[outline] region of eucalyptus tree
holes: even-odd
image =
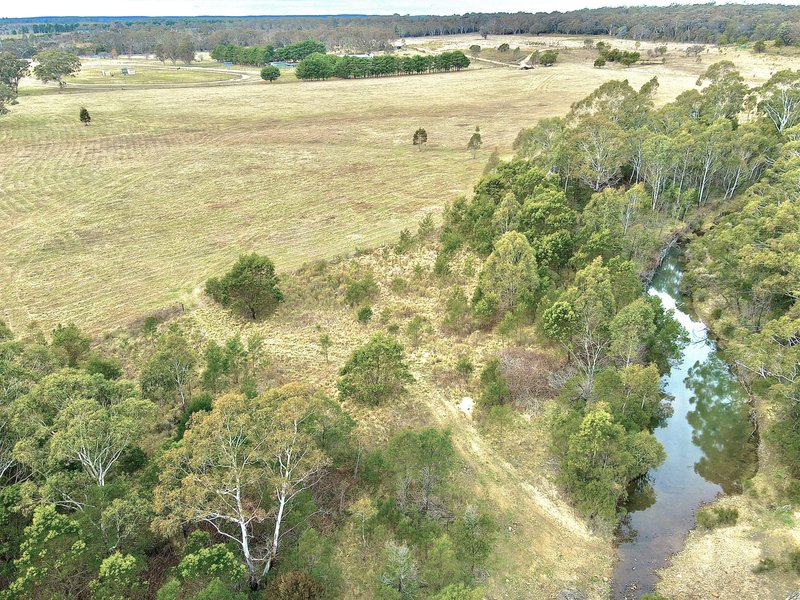
[[[232,393],[216,399],[210,412],[197,413],[181,441],[165,453],[161,460],[159,483],[154,492],[154,505],[158,516],[153,527],[166,534],[177,532],[184,523],[205,523],[238,547],[246,567],[251,587],[257,588],[261,579],[268,574],[279,554],[285,520],[295,498],[318,483],[330,460],[317,446],[313,436],[307,429],[314,417],[318,399],[302,386],[288,385],[252,399]]]
[[[759,111],[770,120],[778,132],[782,132],[800,123],[800,70],[794,71],[790,69],[786,69],[774,73],[768,81],[754,91],[758,102],[757,106]]]

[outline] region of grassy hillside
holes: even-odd
[[[452,261],[452,275],[437,278],[433,273],[437,245],[430,240],[401,255],[389,246],[341,262],[309,264],[281,281],[287,300],[271,318],[258,322],[246,321],[203,296],[198,297],[195,309],[169,324],[176,324],[197,340],[222,342],[234,335],[261,337],[271,369],[271,379],[260,383],[269,386],[300,380],[335,397],[337,375],[353,348],[365,343],[374,333],[398,328],[415,380],[403,397],[377,407],[347,401],[344,407],[358,421],[357,435],[367,449],[381,446],[402,428],[432,426],[450,429],[460,458],[450,486],[459,492],[461,501],[478,505],[496,520],[498,535],[487,569],[486,590],[495,598],[549,598],[565,587],[581,587],[594,599],[606,598],[614,554],[609,531],[590,531],[555,486],[555,465],[549,452],[548,414],[542,407],[544,399],[506,425],[502,435],[459,407],[464,397],[477,398],[481,388],[477,375],[466,378],[456,372],[456,361],[467,357],[475,366],[476,373],[506,345],[524,344],[531,339],[505,339],[492,332],[477,331],[467,336],[449,334],[440,328],[443,306],[457,284],[471,294],[476,284],[481,258],[465,252]],[[359,534],[344,527],[338,530],[336,560],[344,569],[345,598],[372,599],[383,546],[361,546]],[[344,302],[344,282],[368,272],[373,273],[380,291],[371,303],[375,315],[367,325],[357,322],[355,311]],[[107,342],[129,356],[138,339],[122,337]],[[407,327],[417,316],[424,322],[418,339],[408,334]],[[327,362],[318,341],[326,332],[332,341]],[[342,499],[350,504],[355,498]]]

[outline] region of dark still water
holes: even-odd
[[[674,310],[675,317],[689,333],[690,340],[681,357],[664,380],[665,391],[673,397],[673,415],[654,433],[666,450],[667,460],[633,491],[626,506],[629,513],[621,527],[618,552],[619,560],[614,573],[613,599],[637,598],[653,589],[656,582],[655,570],[664,566],[670,555],[680,550],[688,530],[694,527],[696,509],[720,495],[740,492],[744,482],[754,475],[756,464],[756,443],[745,395],[724,361],[720,358],[704,324],[684,312],[679,287],[682,275],[677,250],[670,253],[656,273],[648,293],[659,297],[665,308]]]

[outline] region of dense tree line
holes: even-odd
[[[344,79],[374,77],[403,74],[418,74],[430,72],[439,72],[458,71],[469,66],[470,60],[460,51],[451,51],[433,55],[395,56],[391,54],[379,55],[371,57],[347,56],[337,56],[329,54],[312,54],[299,63],[295,72],[298,79],[309,79],[322,80],[335,77]]]
[[[446,319],[456,321],[455,313],[466,312],[472,327],[496,327],[505,332],[528,322],[569,358],[571,374],[561,391],[563,409],[553,422],[553,449],[562,462],[562,481],[579,507],[594,518],[613,519],[619,503],[625,500],[628,484],[662,462],[664,451],[650,432],[667,411],[660,390],[660,378],[682,346],[682,330],[656,299],[646,297],[639,275],[666,238],[656,229],[668,220],[653,214],[643,184],[594,193],[586,201],[565,192],[557,176],[548,174],[532,160],[518,159],[498,166],[495,173],[478,183],[471,201],[460,200],[447,208],[440,259],[465,244],[486,257],[473,298],[447,304]],[[491,415],[512,401],[502,370],[490,362],[482,374],[481,408]]]
[[[565,353],[574,374],[561,389],[563,408],[553,422],[553,449],[561,458],[561,480],[579,506],[592,516],[613,517],[629,483],[663,460],[663,449],[648,433],[666,413],[658,382],[682,344],[683,333],[655,299],[645,297],[639,276],[645,274],[671,236],[677,236],[698,209],[744,197],[752,199],[697,242],[697,289],[716,294],[740,316],[734,324],[757,330],[742,342],[751,372],[772,383],[772,394],[782,394],[787,418],[776,422],[773,434],[795,469],[798,462],[796,322],[792,321],[797,290],[796,159],[793,124],[800,116],[800,72],[781,71],[760,87],[749,91],[730,62],[713,64],[690,90],[659,110],[653,107],[656,78],[635,91],[625,80],[608,82],[574,105],[566,118],[546,119],[517,137],[518,159],[498,166],[476,186],[471,200],[462,199],[447,207],[437,270],[446,274],[451,254],[464,244],[486,257],[472,300],[455,293],[444,318],[460,327],[495,327],[510,332],[521,323],[531,324]],[[501,370],[489,366],[483,375],[485,407],[503,406],[511,401]],[[769,320],[769,333],[759,333]]]
[[[311,40],[307,40],[277,48],[271,45],[260,47],[241,46],[234,44],[219,44],[212,49],[211,57],[221,62],[232,62],[236,64],[258,66],[262,66],[273,61],[280,61],[297,62],[314,53],[326,53],[324,44]]]
[[[658,7],[637,7],[586,9],[564,12],[516,13],[469,13],[461,15],[437,16],[239,17],[204,17],[168,19],[115,18],[0,19],[0,32],[32,32],[34,27],[50,29],[69,28],[68,32],[39,34],[23,44],[58,43],[73,46],[85,45],[121,53],[152,53],[159,37],[168,31],[190,36],[199,50],[210,51],[219,44],[258,46],[269,44],[278,47],[312,38],[323,42],[327,48],[353,52],[384,50],[389,42],[399,37],[476,33],[487,35],[524,34],[612,35],[628,39],[700,43],[742,43],[759,40],[781,40],[781,44],[796,44],[800,39],[800,9],[795,6],[767,5],[730,5],[699,4]],[[19,40],[6,40],[2,49],[21,46]]]
[[[748,190],[714,226],[710,231],[690,244],[687,287],[695,300],[709,306],[714,327],[727,342],[726,350],[736,363],[740,377],[755,392],[767,400],[774,411],[764,436],[770,447],[775,449],[788,472],[780,483],[792,502],[800,502],[800,308],[800,234],[798,228],[800,209],[797,181],[800,164],[798,153],[800,133],[796,127],[784,130],[785,143],[773,166],[767,171],[761,181]]]

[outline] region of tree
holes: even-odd
[[[571,137],[573,147],[577,149],[576,166],[578,177],[595,191],[599,191],[618,180],[624,159],[625,145],[625,137],[621,128],[614,122],[602,116],[591,116],[583,119],[579,126],[575,130]]]
[[[325,333],[319,339],[319,343],[320,349],[325,358],[326,363],[329,362],[329,351],[332,345],[332,341],[329,334]]]
[[[539,57],[539,64],[543,66],[547,67],[551,66],[557,62],[558,52],[553,50],[545,50]]]
[[[731,61],[721,61],[710,66],[698,79],[695,85],[700,86],[708,83],[702,91],[702,100],[701,114],[707,122],[711,123],[721,117],[731,120],[735,119],[742,109],[744,100],[748,92],[748,88],[744,80]]]
[[[186,64],[191,64],[195,59],[196,50],[193,41],[188,37],[183,37],[178,44],[175,53],[176,57]]]
[[[7,114],[9,110],[6,105],[15,104],[17,96],[10,87],[0,82],[0,116]]]
[[[470,572],[475,576],[476,572],[487,560],[494,542],[495,532],[494,524],[489,516],[478,512],[474,505],[469,505],[462,516],[457,520],[454,532],[454,539],[458,555],[468,565]]]
[[[481,273],[473,302],[477,303],[488,294],[495,294],[498,300],[498,310],[503,313],[510,310],[514,310],[521,300],[531,302],[539,287],[539,277],[537,271],[537,263],[529,243],[525,236],[515,231],[509,231],[498,240],[493,251],[488,258]]]
[[[471,150],[473,159],[477,156],[475,155],[482,145],[482,141],[480,132],[479,127],[476,126],[475,131],[472,135],[468,143],[468,149]]]
[[[415,381],[406,363],[403,347],[393,338],[379,333],[364,345],[356,349],[341,370],[337,386],[342,397],[366,404],[377,405],[403,392],[405,384]]]
[[[599,401],[582,420],[579,429],[570,438],[568,451],[562,464],[562,478],[576,500],[579,507],[590,515],[611,519],[615,516],[617,503],[627,497],[627,485],[630,480],[645,474],[649,469],[658,466],[665,458],[664,448],[647,430],[627,435],[625,428],[614,420],[607,404]]]
[[[404,511],[413,507],[427,515],[434,506],[434,495],[440,488],[455,464],[455,451],[452,444],[450,431],[431,428],[427,428],[418,432],[406,431],[396,435],[390,441],[388,447],[389,466],[395,480],[397,492],[397,502]]]
[[[117,463],[124,451],[136,443],[147,429],[155,413],[154,407],[150,401],[134,398],[115,401],[107,406],[93,399],[76,399],[71,401],[60,410],[53,425],[50,443],[51,460],[75,461],[80,464],[97,485],[104,486],[110,469]]]
[[[596,68],[602,68],[607,65],[606,64],[606,59],[602,57],[599,57],[594,61],[593,66]]]
[[[581,270],[576,275],[574,284],[563,293],[560,299],[543,313],[543,327],[546,334],[563,345],[585,376],[585,396],[591,390],[594,378],[610,343],[609,332],[609,324],[616,311],[610,273],[599,256],[594,261]]]
[[[754,52],[758,53],[762,53],[766,51],[766,44],[763,40],[759,40],[754,43],[753,48]]]
[[[611,339],[610,352],[624,362],[626,366],[639,359],[644,353],[646,342],[656,331],[654,320],[655,316],[652,308],[646,300],[638,299],[623,307],[611,321],[609,327]]]
[[[674,141],[670,136],[650,133],[644,142],[641,149],[641,161],[644,180],[650,185],[652,193],[652,209],[656,210],[660,205],[660,198],[674,166],[676,165],[678,152]]]
[[[755,91],[759,100],[758,108],[773,124],[778,132],[782,132],[800,123],[800,70],[796,71],[788,69],[779,71],[772,75],[768,81]]]
[[[280,77],[281,73],[279,68],[271,65],[266,65],[260,70],[260,75],[263,80],[271,82],[276,80]]]
[[[88,110],[84,107],[81,107],[79,113],[79,119],[85,126],[89,125],[91,121],[91,117]]]
[[[197,358],[187,340],[178,331],[172,331],[159,340],[155,353],[147,360],[142,368],[140,376],[140,384],[143,394],[152,399],[163,400],[166,394],[177,392],[181,408],[185,409],[191,397],[192,381]]]
[[[306,79],[323,80],[327,79],[333,75],[336,58],[335,56],[318,53],[313,53],[304,58],[297,66],[295,70],[296,77],[300,79]]]
[[[27,76],[30,70],[30,64],[28,60],[17,57],[13,52],[2,52],[0,55],[0,83],[10,88],[11,92],[16,95],[18,91],[19,82],[23,77]]]
[[[52,331],[52,348],[55,355],[61,358],[66,366],[74,368],[87,356],[91,345],[91,340],[81,332],[75,324],[72,323],[66,326],[60,324]]]
[[[73,53],[57,49],[48,49],[40,52],[36,55],[35,59],[38,64],[34,67],[33,72],[34,76],[46,84],[51,81],[57,82],[60,88],[66,87],[65,77],[71,76],[75,76],[81,67],[81,63],[78,57]]]
[[[423,128],[419,128],[414,132],[413,139],[413,145],[418,146],[419,150],[422,151],[423,147],[427,142],[427,138],[428,138],[426,130]]]
[[[387,546],[385,552],[385,566],[380,578],[382,584],[397,591],[400,598],[414,598],[419,588],[419,582],[417,566],[409,548],[405,545],[400,545],[390,542]]]
[[[469,47],[469,51],[472,56],[475,57],[479,55],[481,51],[481,46],[476,44],[474,44]]]
[[[284,299],[283,295],[278,286],[279,282],[273,262],[267,257],[253,253],[246,255],[241,255],[230,271],[220,279],[214,278],[208,280],[205,287],[206,293],[222,305],[247,314],[254,320],[262,316],[270,315]]]
[[[287,385],[253,399],[234,394],[225,395],[215,401],[211,412],[197,413],[181,442],[165,453],[154,501],[159,518],[153,524],[164,533],[174,531],[185,523],[206,523],[240,548],[252,588],[257,587],[259,580],[268,573],[279,552],[283,525],[293,500],[318,482],[329,460],[316,445],[306,427],[313,417],[318,400],[303,386]],[[272,535],[267,537],[263,524],[272,522]]]

